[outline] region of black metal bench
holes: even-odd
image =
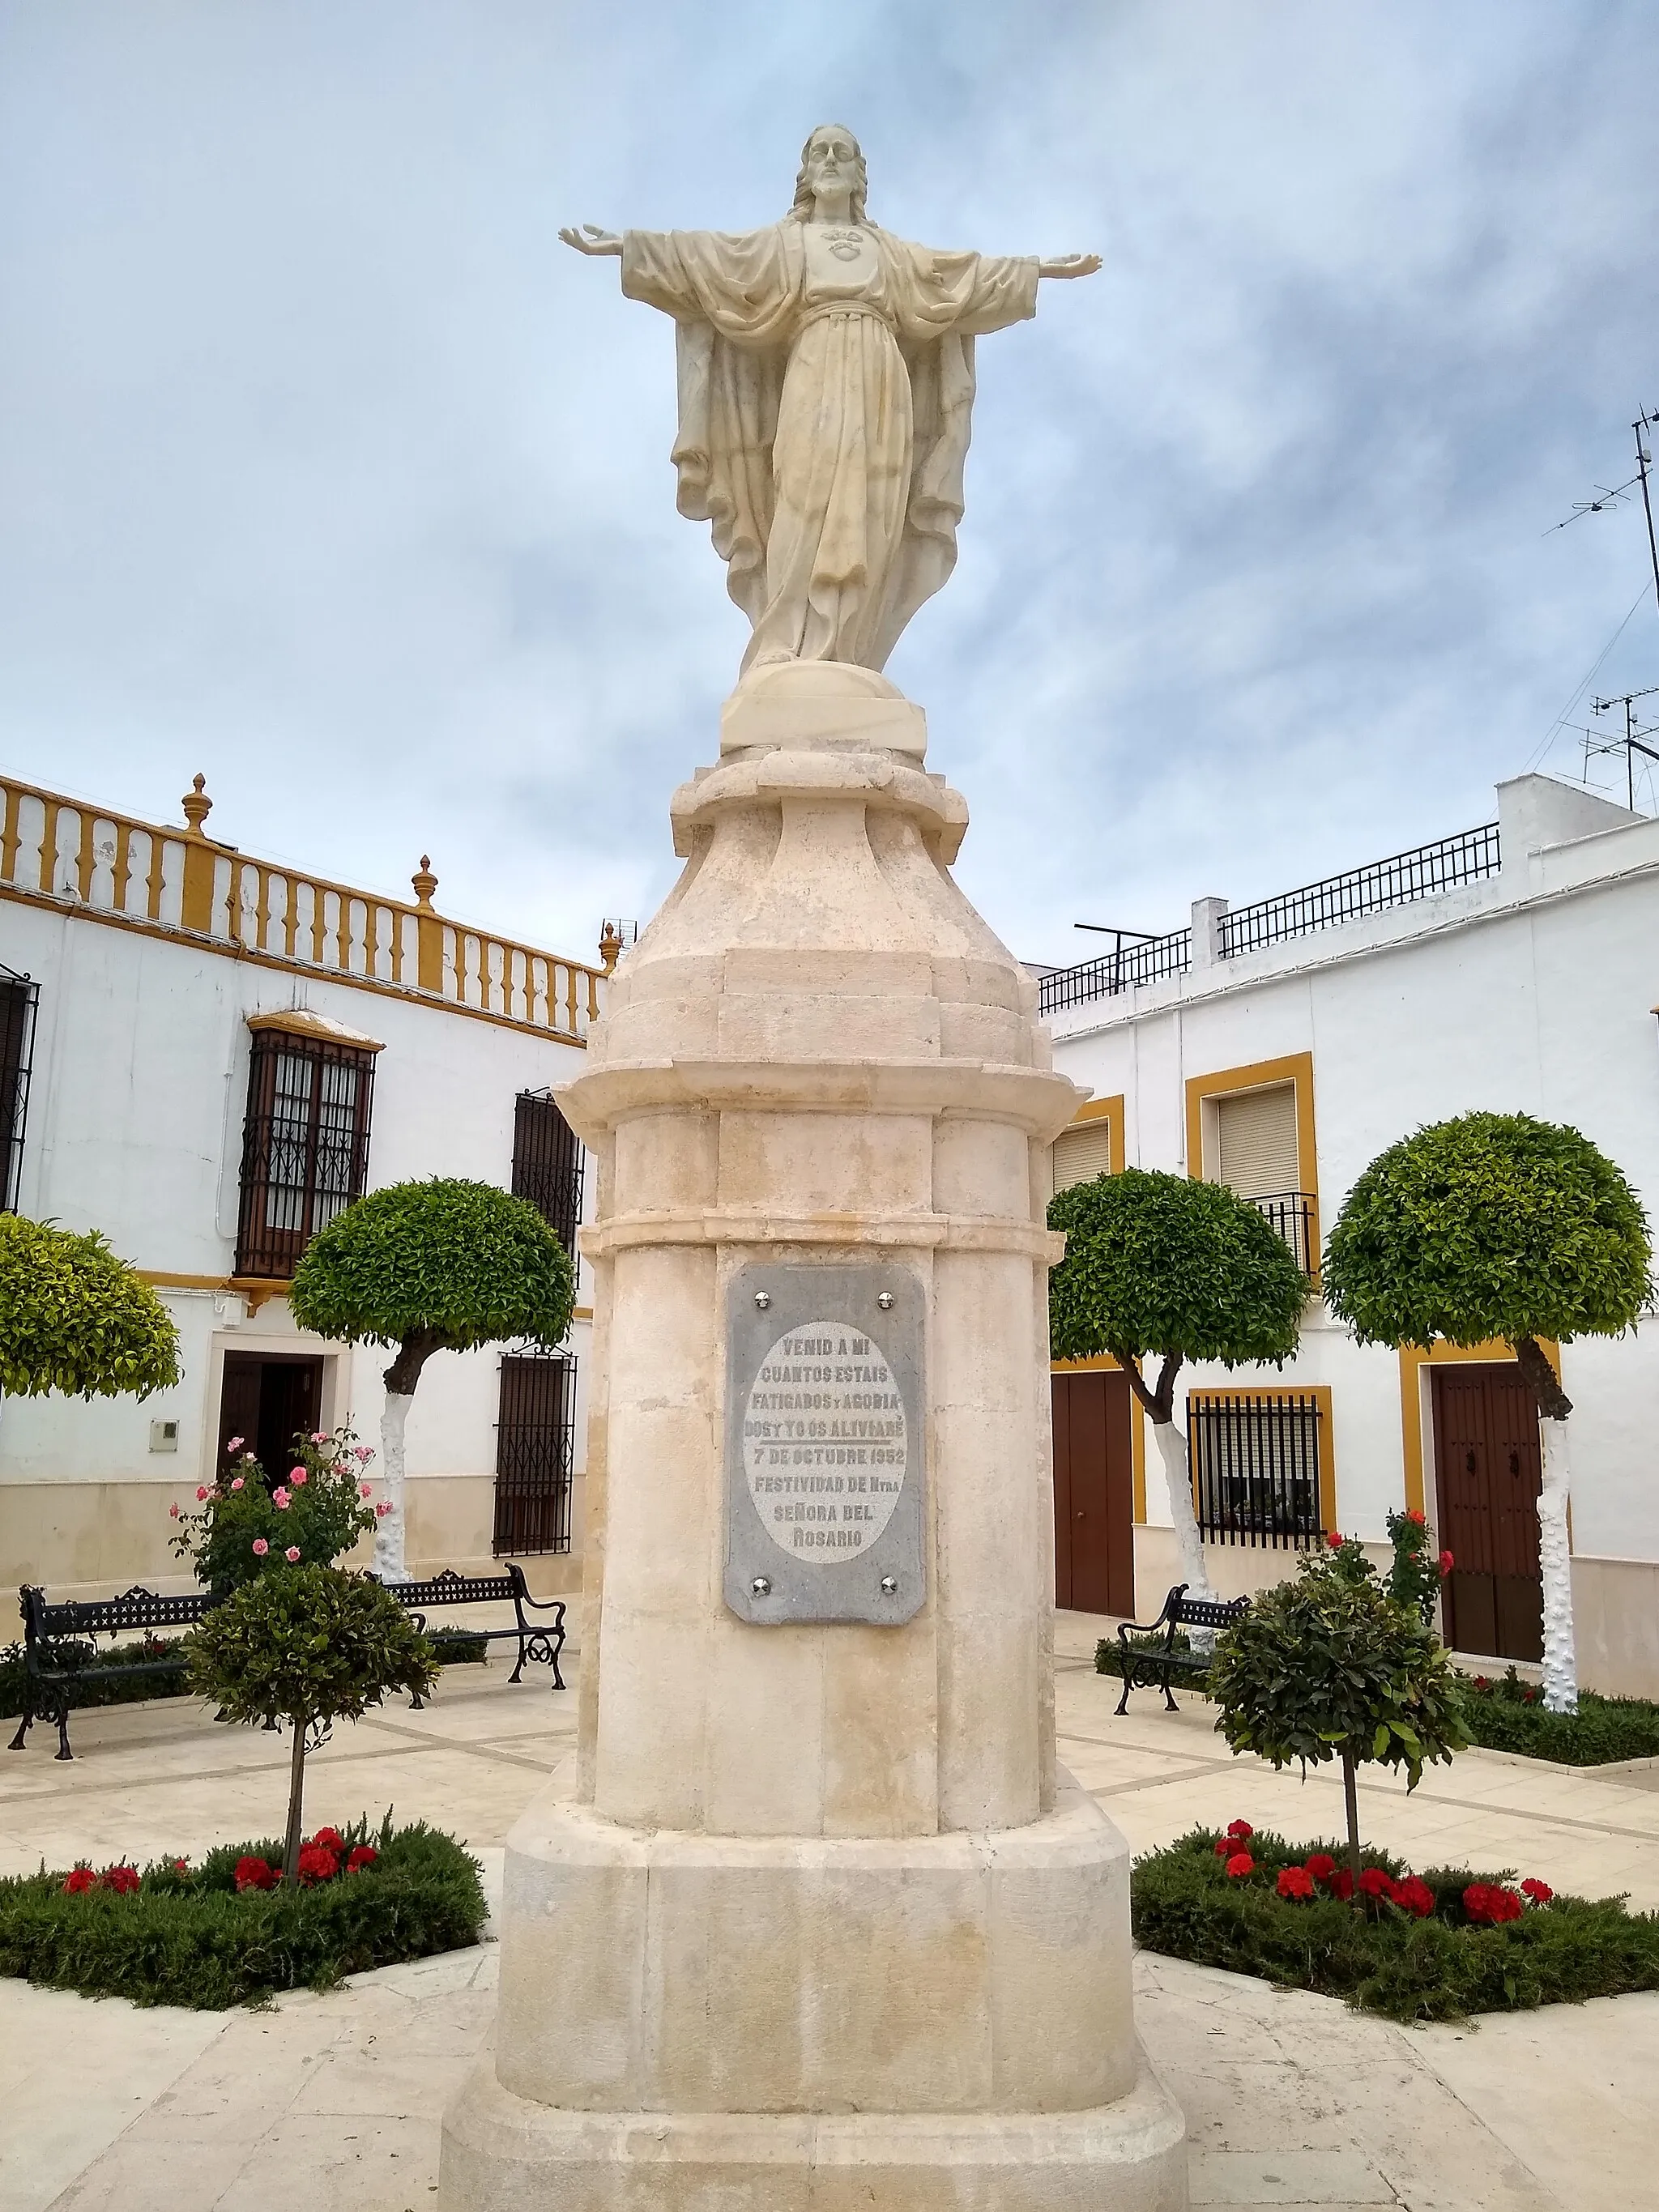
[[[118,1677],[128,1680],[139,1674],[178,1674],[185,1671],[185,1660],[178,1653],[115,1663],[112,1658],[98,1664],[96,1638],[132,1632],[193,1626],[218,1600],[205,1592],[165,1597],[137,1585],[112,1600],[48,1604],[44,1589],[24,1585],[20,1590],[20,1607],[24,1623],[25,1685],[22,1717],[8,1748],[21,1751],[35,1718],[55,1717],[59,1738],[58,1760],[70,1759],[68,1725],[70,1689],[75,1686]],[[90,1663],[71,1666],[54,1663],[58,1647],[67,1644],[89,1648]]]
[[[48,1603],[44,1588],[23,1585],[19,1593],[24,1627],[25,1686],[22,1717],[8,1748],[21,1751],[36,1718],[54,1718],[60,1740],[57,1759],[71,1759],[68,1718],[73,1686],[113,1678],[183,1674],[187,1663],[179,1653],[119,1662],[112,1655],[99,1664],[96,1638],[142,1631],[194,1626],[219,1599],[208,1592],[163,1596],[137,1585],[114,1599]],[[486,1641],[512,1638],[519,1648],[509,1682],[519,1683],[526,1660],[551,1666],[555,1689],[564,1690],[559,1660],[566,1638],[564,1601],[532,1598],[521,1567],[509,1560],[497,1575],[465,1577],[449,1568],[428,1580],[386,1585],[424,1633],[428,1612],[442,1607],[506,1602],[514,1606],[514,1626],[458,1632]],[[66,1666],[57,1661],[58,1649],[65,1644],[89,1648],[89,1663]],[[554,1616],[545,1622],[528,1618],[525,1608]]]
[[[518,1684],[526,1661],[551,1666],[555,1690],[565,1689],[558,1660],[566,1640],[564,1601],[556,1598],[537,1601],[530,1594],[522,1567],[507,1560],[499,1574],[468,1577],[449,1568],[427,1581],[386,1584],[390,1594],[410,1612],[417,1629],[424,1632],[428,1611],[441,1607],[506,1602],[514,1606],[514,1626],[494,1629],[463,1628],[457,1632],[486,1640],[516,1638],[519,1651],[508,1681]],[[554,1616],[545,1623],[526,1618],[526,1607]],[[419,1710],[423,1701],[417,1695],[410,1702]]]
[[[1208,1670],[1208,1653],[1176,1650],[1176,1637],[1182,1629],[1218,1632],[1229,1626],[1249,1609],[1247,1596],[1224,1601],[1187,1598],[1188,1584],[1171,1586],[1158,1617],[1151,1624],[1122,1623],[1117,1631],[1123,1688],[1115,1712],[1124,1715],[1132,1687],[1161,1686],[1169,1711],[1178,1711],[1170,1686],[1170,1676],[1176,1673],[1200,1675]],[[1159,1643],[1133,1644],[1130,1639],[1159,1637]]]

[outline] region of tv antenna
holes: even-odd
[[[1644,740],[1659,736],[1659,726],[1638,730],[1635,702],[1641,698],[1659,694],[1659,684],[1624,695],[1592,700],[1592,712],[1599,716],[1620,706],[1624,709],[1626,729],[1623,738],[1597,742],[1588,730],[1584,735],[1586,781],[1589,757],[1624,752],[1626,764],[1628,810],[1634,813],[1634,757],[1638,751],[1650,762],[1659,763],[1659,751]]]
[[[1659,425],[1659,412],[1641,409],[1633,427],[1638,476],[1649,539],[1656,593],[1656,604],[1659,606],[1659,542],[1656,538],[1649,475],[1651,461],[1651,451],[1644,441],[1644,434]]]

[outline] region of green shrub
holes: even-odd
[[[1094,1665],[1096,1673],[1121,1680],[1123,1670],[1121,1645],[1116,1637],[1097,1640]],[[1172,1686],[1186,1688],[1200,1694],[1207,1694],[1207,1666],[1202,1673],[1182,1668],[1172,1674]],[[1133,1652],[1162,1657],[1165,1642],[1162,1633],[1155,1637],[1133,1637],[1128,1640]],[[1194,1657],[1190,1641],[1185,1631],[1176,1629],[1172,1652],[1177,1659],[1189,1661]]]
[[[123,1895],[100,1887],[79,1895],[65,1893],[64,1871],[0,1881],[0,1972],[43,1986],[125,1998],[137,2005],[171,2004],[214,2011],[298,1987],[325,1990],[346,1975],[477,1942],[487,1914],[477,1863],[454,1838],[418,1823],[394,1830],[389,1816],[372,1836],[362,1821],[342,1832],[348,1844],[372,1843],[380,1856],[372,1868],[310,1887],[289,1886],[238,1893],[234,1869],[243,1856],[278,1860],[283,1846],[273,1841],[223,1847],[182,1875],[165,1859],[145,1869],[136,1892]]]
[[[1536,1686],[1521,1681],[1512,1668],[1504,1677],[1492,1681],[1484,1677],[1461,1677],[1466,1723],[1471,1741],[1480,1746],[1571,1765],[1589,1766],[1638,1759],[1659,1758],[1659,1704],[1635,1698],[1611,1698],[1582,1691],[1574,1713],[1548,1711]]]
[[[1255,1864],[1248,1876],[1229,1876],[1216,1850],[1217,1831],[1201,1827],[1137,1863],[1132,1875],[1132,1917],[1136,1941],[1151,1951],[1346,2000],[1359,2008],[1404,2021],[1444,2020],[1659,1988],[1659,1915],[1630,1913],[1620,1900],[1557,1897],[1499,1926],[1472,1925],[1462,1900],[1471,1884],[1506,1885],[1510,1876],[1431,1868],[1421,1878],[1434,1899],[1434,1911],[1422,1919],[1387,1902],[1356,1908],[1322,1893],[1304,1902],[1278,1895],[1277,1875],[1321,1850],[1336,1857],[1340,1843],[1291,1846],[1277,1834],[1255,1832],[1243,1846]],[[1366,1849],[1363,1863],[1398,1877],[1404,1869],[1390,1855]]]
[[[0,1213],[0,1392],[15,1396],[43,1395],[52,1390],[87,1397],[131,1394],[144,1397],[179,1381],[178,1335],[160,1297],[95,1232],[82,1236],[9,1213]]]
[[[67,1701],[71,1709],[111,1705],[185,1694],[184,1638],[147,1637],[140,1641],[96,1652],[89,1643],[52,1643],[46,1647],[45,1664],[72,1674],[96,1664],[134,1669],[125,1680],[119,1676],[82,1685],[72,1681],[66,1687]],[[0,1647],[0,1717],[20,1716],[24,1710],[26,1673],[22,1643]],[[164,1657],[177,1660],[177,1670],[170,1674],[138,1672],[139,1662]]]

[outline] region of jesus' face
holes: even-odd
[[[817,200],[859,192],[862,185],[862,161],[857,140],[842,125],[825,125],[816,130],[807,143],[803,164],[806,179]]]

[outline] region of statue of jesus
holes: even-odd
[[[583,253],[621,256],[623,291],[668,313],[677,323],[679,426],[673,452],[681,514],[711,522],[714,547],[728,564],[728,591],[754,627],[742,669],[789,660],[836,660],[880,671],[911,615],[944,584],[954,564],[974,389],[973,338],[1035,314],[1038,279],[1086,276],[1101,266],[1092,253],[1042,259],[933,250],[903,240],[867,221],[866,162],[851,131],[829,124],[806,140],[791,210],[781,222],[749,234],[628,231],[618,238],[591,225],[562,229],[561,239]]]

